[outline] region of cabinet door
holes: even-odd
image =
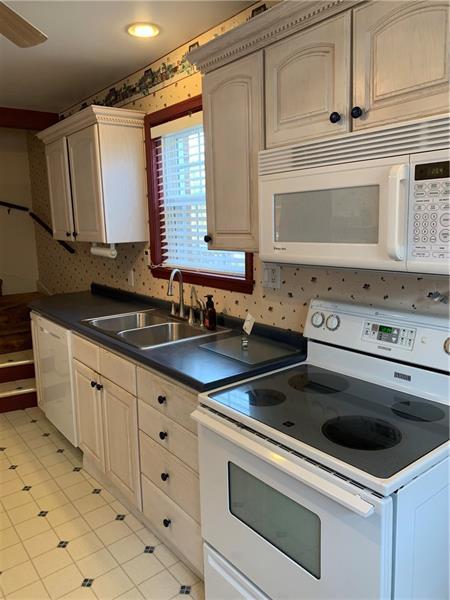
[[[103,415],[105,442],[105,461],[107,478],[136,506],[141,509],[140,479],[138,449],[137,399],[129,393],[106,379],[102,377],[103,391]]]
[[[68,143],[75,228],[77,241],[85,241],[106,242],[105,233],[101,169],[98,132],[98,125],[94,124],[67,137]]]
[[[265,55],[266,77],[266,146],[271,147],[298,142],[318,137],[326,137],[343,134],[349,130],[349,117],[348,112],[350,93],[350,82],[351,14],[347,12],[310,29],[303,31],[269,47]],[[340,118],[335,124],[330,121],[331,113],[337,113]]]
[[[73,240],[73,233],[74,229],[72,207],[67,141],[64,137],[48,145],[45,148],[51,212],[53,235],[54,239],[65,240]]]
[[[102,407],[102,393],[93,382],[100,384],[99,375],[95,372],[76,360],[73,360],[73,373],[75,393],[75,402],[77,414],[79,441],[79,446],[91,464],[101,472],[105,472],[105,461],[103,431],[102,420],[103,422]]]
[[[262,52],[258,52],[205,75],[203,85],[206,173],[206,191],[208,234],[211,238],[210,247],[221,250],[258,250],[258,226],[257,203],[258,181],[258,152],[263,146],[263,63]]]
[[[353,128],[357,129],[415,118],[419,118],[449,111],[448,87],[449,83],[449,39],[448,2],[428,0],[424,1],[411,1],[371,2],[354,10],[354,92],[353,105],[363,109],[363,116],[353,121]]]

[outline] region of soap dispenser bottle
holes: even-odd
[[[205,328],[209,330],[216,330],[216,311],[214,305],[213,299],[213,295],[207,295],[206,298],[207,298],[205,310],[204,321]]]

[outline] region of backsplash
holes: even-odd
[[[448,293],[448,278],[444,276],[423,276],[378,272],[283,266],[281,272],[282,285],[280,290],[269,290],[262,287],[262,264],[256,254],[254,272],[255,284],[254,293],[249,295],[208,288],[199,288],[199,295],[214,294],[217,310],[243,319],[250,311],[258,322],[299,331],[303,330],[309,299],[317,297],[439,314],[448,315],[448,306],[427,299],[427,292],[435,290]],[[167,281],[153,278],[149,270],[145,244],[122,244],[118,246],[118,259],[112,260],[92,256],[89,252],[90,244],[80,243],[72,244],[77,253],[70,255],[42,229],[37,227],[36,235],[40,282],[44,289],[51,293],[78,291],[88,289],[92,281],[160,298],[166,298]],[[97,102],[152,112],[201,93],[201,77],[198,73],[189,71],[181,58],[188,49],[188,43],[166,57],[121,82],[89,99],[85,103]],[[43,143],[30,133],[28,140],[33,209],[44,220],[51,223],[44,149]],[[252,11],[248,9],[197,39],[203,43],[218,34],[246,20]],[[80,109],[84,102],[64,112],[66,116]],[[134,271],[134,288],[128,284],[130,270]],[[167,70],[167,65],[176,65],[171,69]],[[189,299],[189,288],[185,296]],[[165,60],[165,68],[160,69]]]

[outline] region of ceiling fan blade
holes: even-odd
[[[8,6],[3,2],[0,1],[0,33],[16,45],[23,48],[35,46],[44,42],[47,40],[47,36]]]

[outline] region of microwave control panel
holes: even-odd
[[[449,171],[450,161],[446,160],[412,165],[410,196],[409,243],[409,260],[416,262],[447,262],[450,257],[450,175]]]
[[[407,327],[387,325],[378,322],[366,321],[363,328],[362,339],[366,341],[375,342],[379,344],[390,344],[402,347],[407,350],[412,350],[414,344],[416,333],[416,329]]]

